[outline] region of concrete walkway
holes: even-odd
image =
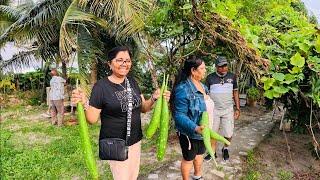
[[[230,155],[230,160],[225,162],[222,158],[221,148],[222,146],[220,143],[217,152],[218,158],[216,159],[219,166],[221,166],[220,171],[216,169],[212,160],[208,162],[204,162],[203,167],[203,176],[205,180],[224,179],[239,179],[242,175],[242,167],[240,157],[242,156],[246,156],[249,150],[251,150],[259,144],[263,140],[265,135],[268,134],[274,125],[274,120],[272,120],[272,112],[268,112],[256,120],[246,124],[241,123],[238,121],[235,122],[235,131],[233,139],[231,145],[229,149]],[[140,180],[145,180],[158,179],[162,180],[167,179],[174,180],[178,180],[182,179],[180,171],[181,155],[178,159],[173,159],[171,162],[152,172],[145,177],[139,177]],[[174,149],[180,149],[178,142],[174,144],[176,144]],[[181,150],[177,150],[180,152],[176,152],[181,154]]]

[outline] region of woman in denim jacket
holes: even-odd
[[[177,77],[173,90],[171,101],[173,116],[175,120],[175,124],[179,138],[180,145],[182,150],[183,158],[181,162],[181,170],[182,176],[184,180],[188,180],[191,169],[194,164],[194,172],[193,179],[202,179],[202,169],[203,155],[205,152],[205,148],[201,134],[204,127],[199,125],[200,117],[201,119],[202,112],[206,111],[206,103],[205,99],[209,98],[208,94],[208,90],[206,86],[200,82],[204,79],[206,72],[205,64],[202,60],[198,58],[193,56],[185,61],[184,66],[180,73]]]

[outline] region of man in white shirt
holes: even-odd
[[[52,125],[55,125],[62,126],[63,121],[64,117],[64,102],[63,104],[64,98],[64,85],[66,82],[66,80],[59,76],[58,72],[56,69],[52,69],[50,73],[52,77],[52,78],[50,81],[50,90],[49,97],[51,105],[51,121]]]
[[[213,118],[213,124],[212,129],[217,132],[221,129],[221,133],[227,140],[231,141],[233,135],[234,129],[234,120],[238,119],[240,115],[240,104],[238,88],[237,79],[235,75],[229,71],[228,66],[228,62],[226,58],[222,56],[218,56],[215,63],[216,65],[216,72],[215,72],[207,76],[206,84],[209,88],[210,96],[214,102],[215,106],[214,105]],[[223,159],[228,161],[229,157],[229,152],[228,145],[225,144],[222,150]],[[204,158],[207,160],[211,159],[210,154]]]

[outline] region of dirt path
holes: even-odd
[[[222,167],[223,171],[219,171],[214,168],[214,161],[204,162],[203,169],[203,175],[204,179],[239,179],[242,175],[241,156],[246,156],[248,151],[251,150],[259,144],[263,140],[265,135],[268,134],[274,125],[274,120],[272,120],[272,112],[269,112],[262,115],[260,114],[256,115],[251,113],[252,120],[243,119],[235,122],[235,131],[231,146],[230,147],[230,160],[226,162],[222,160],[221,148],[222,146],[220,144],[217,150],[217,156],[218,154],[217,163]],[[176,156],[176,159],[172,159],[170,163],[165,165],[158,169],[145,176],[139,178],[140,180],[157,179],[168,179],[173,180],[178,179],[182,179],[180,171],[180,164],[181,152],[178,141],[175,143],[171,143],[175,145],[168,149],[175,149],[180,156]],[[245,117],[249,117],[251,112],[249,112]]]

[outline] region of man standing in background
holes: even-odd
[[[220,55],[216,60],[215,64],[216,66],[216,72],[209,75],[206,80],[206,84],[209,88],[210,96],[213,100],[215,105],[213,115],[213,127],[211,127],[214,131],[218,132],[219,126],[221,129],[221,133],[227,140],[231,141],[234,129],[234,119],[238,119],[240,115],[240,106],[239,95],[236,76],[232,73],[228,72],[228,62],[226,58]],[[229,153],[228,146],[227,147],[226,143],[222,149],[223,160],[229,160]],[[204,158],[207,160],[210,160],[212,156],[208,155]],[[216,147],[216,142],[212,143],[214,150]],[[233,108],[235,103],[235,109]]]
[[[49,97],[51,105],[51,121],[52,125],[55,125],[62,126],[62,125],[64,118],[64,85],[66,82],[66,80],[59,76],[58,72],[56,69],[52,69],[50,73],[50,74],[52,77],[52,79],[50,81],[50,90]]]

